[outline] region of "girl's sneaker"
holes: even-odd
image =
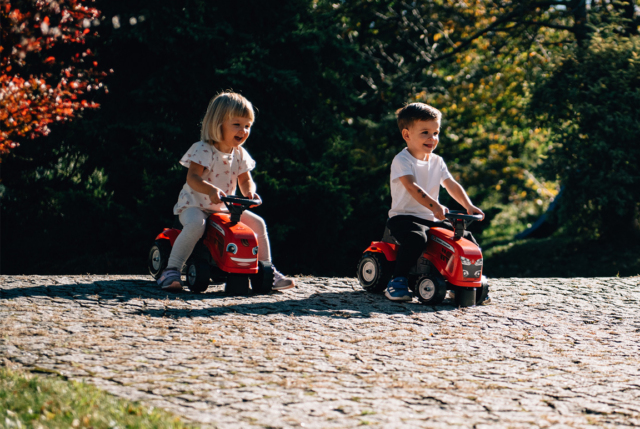
[[[407,278],[403,277],[396,277],[389,282],[387,287],[385,291],[385,296],[389,299],[393,301],[410,301],[414,298],[412,294],[408,288],[408,282]]]
[[[274,281],[272,290],[276,290],[277,291],[289,289],[295,287],[295,283],[293,279],[285,276],[274,268]]]
[[[181,278],[181,273],[176,269],[165,269],[160,277],[157,282],[161,289],[167,291],[178,292],[183,290],[183,284]]]

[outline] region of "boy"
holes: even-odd
[[[441,157],[433,153],[439,143],[441,112],[435,108],[423,103],[412,103],[396,111],[398,125],[407,147],[394,157],[391,167],[390,181],[392,204],[387,224],[392,236],[400,243],[393,278],[388,284],[385,294],[388,299],[395,301],[409,301],[413,298],[408,288],[408,275],[410,270],[417,262],[425,247],[429,228],[435,226],[452,229],[451,224],[443,222],[448,209],[438,203],[439,186],[443,185],[450,195],[467,210],[467,214],[480,214],[484,217],[484,213],[472,203],[462,186],[454,180]],[[470,233],[464,236],[477,244]]]

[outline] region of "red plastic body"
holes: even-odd
[[[482,266],[474,265],[483,258],[480,249],[472,242],[463,238],[454,240],[454,232],[443,228],[434,227],[429,229],[427,245],[422,256],[429,260],[451,285],[463,287],[481,287]],[[365,252],[372,252],[383,253],[388,261],[396,261],[398,245],[384,242],[373,242]],[[468,260],[472,263],[463,265],[461,257]]]
[[[257,245],[257,238],[253,230],[242,222],[232,223],[228,213],[213,213],[208,217],[203,242],[210,253],[217,267],[226,272],[242,274],[258,274],[258,255],[253,255],[253,250]],[[165,228],[163,232],[157,236],[155,240],[168,239],[172,246],[181,231],[177,229],[171,229]],[[235,244],[238,251],[234,254],[226,250],[230,243]]]

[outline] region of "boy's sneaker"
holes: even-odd
[[[160,278],[156,281],[162,290],[174,292],[178,292],[183,290],[183,284],[181,278],[181,273],[176,269],[170,268],[172,269],[165,269]]]
[[[283,290],[290,289],[295,287],[295,283],[293,279],[285,276],[274,268],[274,280],[272,290],[280,291]]]
[[[389,282],[387,287],[385,291],[385,296],[389,299],[393,301],[410,301],[414,298],[408,288],[408,282],[407,278],[403,277],[398,277],[393,279]]]

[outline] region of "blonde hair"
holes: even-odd
[[[201,134],[201,140],[211,144],[222,140],[222,123],[231,117],[249,118],[253,123],[255,115],[252,104],[246,98],[239,94],[231,92],[222,92],[217,95],[210,101],[202,123]]]

